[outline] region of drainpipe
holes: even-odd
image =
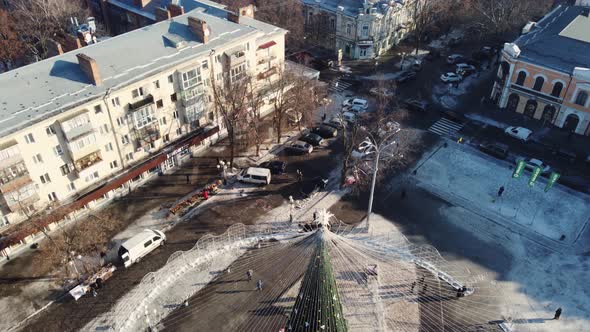
[[[120,146],[119,145],[119,141],[116,135],[116,132],[109,105],[107,98],[110,96],[111,88],[109,88],[106,92],[103,98],[103,101],[106,106],[108,116],[116,146],[117,152],[120,159],[122,169],[126,169],[125,163],[123,162],[123,158],[121,152]]]

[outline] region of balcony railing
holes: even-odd
[[[101,156],[100,151],[96,151],[94,152],[74,161],[74,166],[77,172],[79,173],[103,161],[102,157]]]
[[[35,203],[39,201],[39,196],[35,189],[35,185],[31,181],[26,185],[20,188],[19,192],[14,193],[10,194],[5,194],[2,196],[8,208],[11,212],[18,212],[27,208]]]
[[[137,148],[143,147],[159,139],[161,136],[158,126],[151,126],[149,127],[145,127],[141,129],[136,131],[135,136],[135,143]]]
[[[257,76],[258,80],[266,79],[268,78],[277,72],[277,68],[275,67],[271,67],[271,68],[265,71],[258,74]]]
[[[25,173],[20,176],[13,178],[9,181],[4,183],[4,180],[0,186],[0,192],[5,193],[7,193],[15,191],[20,189],[30,183],[32,183],[32,180],[30,176],[27,171],[27,173]]]

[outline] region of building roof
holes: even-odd
[[[208,13],[215,15],[222,13],[225,14],[225,6],[208,0],[151,0],[145,4],[144,8],[139,8],[134,4],[134,0],[108,0],[109,4],[113,5],[155,21],[155,8],[158,7],[167,8],[168,5],[172,3],[183,7],[185,12],[188,12],[198,8],[202,8],[206,9]]]
[[[359,10],[362,11],[364,7],[365,0],[302,0],[305,5],[312,6],[318,6],[323,9],[329,11],[335,12],[341,10],[344,15],[348,16],[355,17],[359,15]],[[379,13],[383,14],[386,8],[382,5],[389,5],[389,1],[385,0],[369,0],[369,2],[374,2],[372,7],[377,9]],[[403,4],[405,0],[395,0],[395,2],[399,4]]]
[[[539,21],[529,33],[519,37],[515,42],[520,49],[519,59],[560,71],[568,73],[572,73],[575,67],[590,67],[590,43],[580,38],[573,38],[579,35],[579,27],[587,26],[586,24],[590,22],[590,18],[581,15],[583,11],[588,9],[588,7],[576,6],[559,6],[545,16]],[[590,37],[590,31],[587,31],[583,34]]]
[[[241,25],[228,21],[224,18],[210,14],[202,9],[197,9],[186,14],[114,37],[105,41],[0,74],[0,136],[4,136],[60,113],[77,105],[104,97],[110,89],[114,90],[186,61],[203,55],[230,42],[238,41],[247,36],[285,30],[248,18],[241,17]],[[98,66],[102,82],[102,86],[95,86],[81,70],[75,54],[83,53],[95,60]],[[208,44],[201,44],[190,30],[187,23],[189,15],[205,21],[210,26],[211,33]],[[185,41],[185,46],[177,49],[165,37],[173,35]]]

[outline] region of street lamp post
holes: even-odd
[[[380,130],[378,139],[369,133],[366,139],[359,145],[359,149],[365,156],[369,156],[373,155],[374,163],[370,193],[367,215],[367,227],[369,227],[370,217],[372,212],[372,208],[374,197],[374,192],[376,184],[376,180],[379,167],[379,160],[383,157],[382,153],[391,148],[396,142],[390,140],[392,136],[399,132],[400,128],[399,124],[395,122],[387,122],[387,130]],[[390,152],[386,157],[393,157]]]

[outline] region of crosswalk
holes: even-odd
[[[329,91],[334,92],[341,93],[348,89],[351,85],[352,84],[342,81],[339,77],[338,79],[331,81],[328,89]]]
[[[436,122],[427,130],[433,133],[443,136],[448,136],[453,138],[457,137],[458,131],[462,129],[464,125],[453,121],[446,118],[442,118]]]

